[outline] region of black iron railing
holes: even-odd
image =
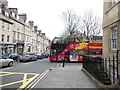
[[[87,56],[83,56],[84,61],[83,62],[83,68],[85,69],[94,77],[99,81],[105,85],[111,85],[111,84],[116,82],[116,79],[119,79],[117,77],[118,73],[117,64],[116,66],[117,62],[116,64],[117,60],[116,62],[115,57],[113,54],[113,58],[111,61],[109,57],[109,59],[104,58],[106,59],[101,58],[103,57],[95,57]]]

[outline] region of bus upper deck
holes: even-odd
[[[66,61],[83,61],[83,55],[88,55],[101,56],[102,54],[102,43],[80,43],[79,39],[77,42],[75,39],[73,39],[69,38],[71,39],[66,38],[68,39],[59,38],[55,38],[52,42],[51,44],[50,57],[49,56],[50,61],[61,61],[61,58],[64,57]]]

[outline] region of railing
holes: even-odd
[[[117,67],[118,69],[117,64],[117,60],[115,60],[115,57],[114,54],[112,59],[109,58],[109,59],[104,58],[106,59],[104,59],[101,57],[95,57],[87,56],[83,56],[84,61],[83,64],[83,68],[87,70],[90,74],[103,84],[105,85],[109,85],[113,84],[117,82],[118,78],[117,75],[118,77],[118,73],[117,69],[118,71]]]

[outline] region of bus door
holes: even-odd
[[[83,49],[73,49],[75,50],[71,50],[70,57],[70,61],[83,61],[83,55],[85,54]]]
[[[77,50],[73,49],[74,50],[70,50],[70,61],[78,61],[79,60],[79,56]]]

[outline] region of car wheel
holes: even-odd
[[[34,60],[37,61],[37,58]]]
[[[13,66],[13,62],[9,62],[8,66],[11,66],[9,67]]]
[[[24,62],[21,60],[19,60],[19,62]]]
[[[32,61],[31,57],[29,61]]]

